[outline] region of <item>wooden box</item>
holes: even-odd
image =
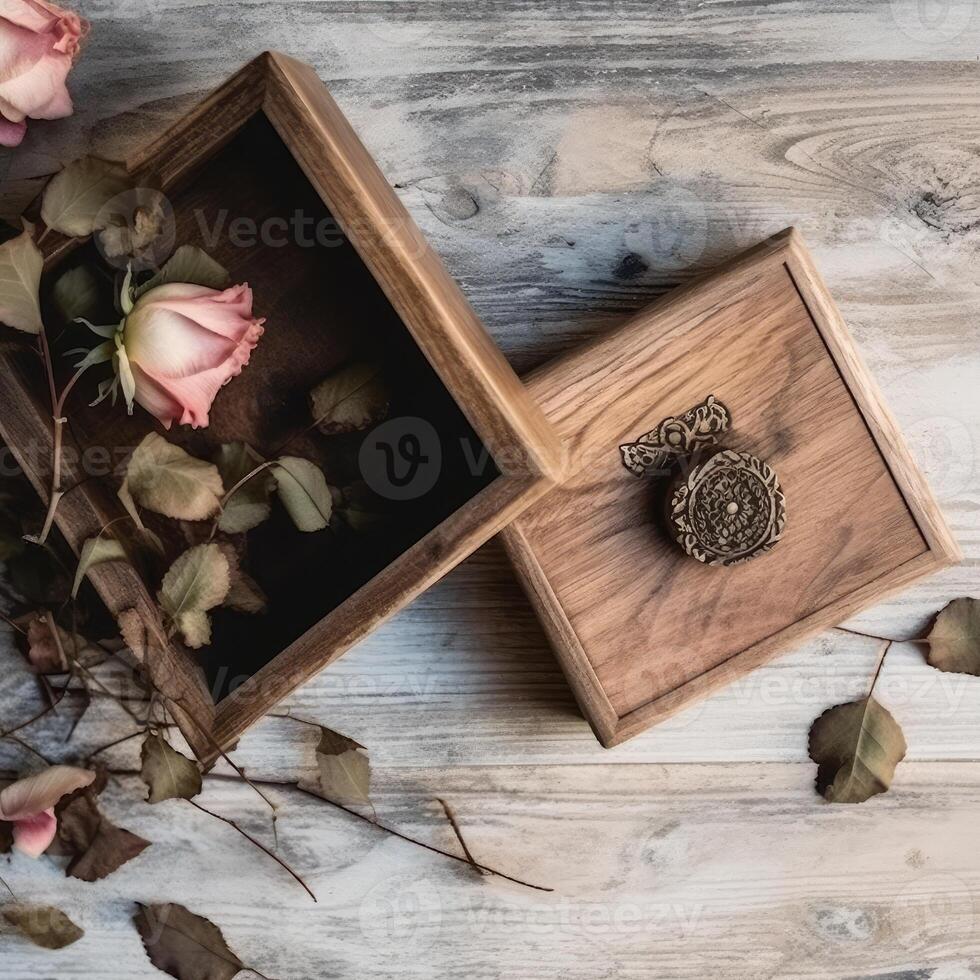
[[[560,471],[559,441],[311,68],[278,54],[265,54],[249,64],[193,112],[126,163],[136,182],[161,184],[173,208],[177,242],[200,245],[229,270],[233,282],[249,282],[267,330],[244,373],[218,394],[206,430],[175,427],[166,437],[205,459],[224,441],[243,439],[268,456],[292,437],[291,453],[329,464],[337,445],[311,434],[307,393],[329,371],[352,360],[378,360],[386,370],[391,388],[390,418],[424,421],[442,454],[429,489],[394,503],[386,531],[348,546],[328,531],[304,535],[275,518],[249,534],[249,547],[261,553],[264,575],[253,573],[270,597],[270,613],[259,617],[215,617],[215,642],[196,654],[160,637],[149,668],[170,690],[179,689],[173,705],[183,732],[202,760],[210,761],[282,698],[452,568],[550,487]],[[5,354],[0,362],[7,405],[0,414],[0,432],[45,500],[50,480],[51,413],[37,357]],[[123,512],[116,496],[119,472],[101,479],[70,465],[62,485],[74,486],[58,507],[57,523],[74,550]],[[70,447],[81,457],[93,447],[105,447],[120,461],[156,423],[147,413],[85,407],[85,398],[71,398]],[[121,562],[93,568],[92,581],[113,613],[135,607],[151,622],[151,597],[143,578]],[[46,281],[88,256],[95,245],[60,240],[46,238]],[[328,245],[310,237],[334,221],[343,230]],[[296,214],[303,215],[305,239],[283,227]],[[234,227],[260,230],[250,244],[232,236]],[[263,227],[275,233],[275,241],[262,241]]]
[[[503,533],[504,543],[563,665],[583,711],[604,746],[617,745],[818,631],[830,627],[914,580],[958,560],[958,549],[855,347],[798,233],[790,229],[744,254],[713,275],[664,297],[615,331],[539,369],[524,381],[566,443],[567,480],[522,514]],[[759,456],[774,467],[785,493],[787,521],[784,537],[771,552],[734,567],[710,567],[688,557],[665,537],[655,486],[625,469],[618,448],[702,401],[711,393],[730,409],[733,424],[722,445]]]

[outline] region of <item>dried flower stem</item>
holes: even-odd
[[[300,875],[296,872],[284,861],[268,848],[242,828],[233,820],[211,811],[195,801],[189,799],[185,801],[197,809],[233,827],[236,831],[279,864],[285,870],[298,882],[316,903],[319,900]]]
[[[45,330],[42,324],[39,335],[42,356],[47,376],[53,416],[52,473],[48,507],[41,532],[36,539],[30,539],[37,544],[43,544],[49,535],[57,508],[64,493],[61,484],[63,428],[67,420],[64,416],[64,409],[67,397],[81,376],[86,371],[86,367],[79,368],[66,385],[59,397],[57,393],[52,357]]]

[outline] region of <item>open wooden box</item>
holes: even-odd
[[[522,514],[502,533],[505,546],[555,648],[585,715],[606,747],[622,742],[819,631],[835,625],[894,590],[959,559],[959,552],[922,476],[853,345],[852,339],[799,234],[789,229],[697,282],[669,294],[616,330],[538,369],[524,381],[565,442],[569,473],[563,483]],[[723,446],[753,454],[773,466],[785,493],[787,521],[784,537],[771,552],[734,567],[710,567],[688,557],[664,534],[660,488],[623,467],[619,446],[634,442],[667,417],[681,415],[713,393],[732,413],[732,430],[722,438]]]
[[[177,242],[200,245],[254,292],[256,313],[267,318],[266,333],[243,374],[218,394],[207,430],[173,429],[166,437],[206,459],[220,443],[241,438],[268,455],[292,437],[291,453],[319,461],[331,473],[344,466],[344,445],[308,432],[307,392],[330,371],[353,359],[380,361],[390,380],[392,419],[423,420],[441,455],[430,489],[394,503],[385,532],[347,544],[328,531],[305,535],[285,532],[285,514],[250,533],[249,547],[262,555],[260,584],[270,597],[270,612],[262,617],[215,616],[215,641],[198,656],[157,634],[147,666],[172,692],[176,718],[199,758],[208,763],[273,705],[453,567],[549,488],[559,475],[560,453],[557,439],[311,68],[278,54],[265,54],[249,64],[187,117],[126,164],[138,183],[151,175],[173,204]],[[0,362],[6,398],[0,431],[43,498],[48,499],[51,450],[50,409],[36,357],[5,354]],[[74,550],[123,512],[116,496],[119,476],[96,479],[69,465],[63,485],[80,484],[61,501],[56,522]],[[70,400],[70,443],[79,454],[104,446],[118,463],[157,423],[146,413],[84,407],[84,397]],[[136,607],[148,626],[153,622],[151,597],[141,577],[124,562],[94,567],[92,581],[112,613]],[[46,274],[82,261],[94,243],[45,240]],[[277,244],[233,241],[227,231],[238,218],[277,229]],[[308,241],[313,227],[335,221],[345,233],[330,247]],[[297,211],[304,217],[307,239],[282,234],[282,227]]]

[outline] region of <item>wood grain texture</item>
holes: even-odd
[[[980,493],[976,465],[980,331],[976,297],[980,23],[971,5],[845,0],[791,3],[366,2],[346,0],[79,2],[95,24],[85,56],[71,79],[78,113],[69,121],[34,126],[12,165],[16,191],[85,147],[121,156],[159,133],[263,46],[284,50],[314,66],[512,363],[522,373],[617,325],[658,296],[789,224],[801,228],[857,342],[953,527],[967,560],[865,611],[848,624],[892,636],[920,636],[931,614],[956,594],[980,594]],[[218,920],[235,948],[267,975],[291,980],[417,978],[534,980],[607,977],[888,977],[963,980],[979,975],[975,830],[980,752],[980,682],[931,671],[913,644],[890,652],[877,691],[904,727],[910,751],[890,794],[868,808],[832,809],[811,795],[804,733],[824,708],[865,693],[879,644],[829,630],[609,753],[595,741],[500,546],[493,542],[292,695],[280,710],[336,727],[371,747],[383,817],[449,847],[454,842],[431,796],[453,804],[476,855],[560,889],[553,899],[470,880],[425,854],[374,838],[284,794],[280,839],[285,854],[314,876],[320,907],[221,825],[164,803],[157,811],[131,802],[139,790],[112,791],[111,814],[156,841],[129,873],[94,887],[64,880],[54,868],[22,862],[1,871],[22,897],[62,904],[90,933],[58,960],[0,933],[4,971],[19,980],[156,978],[129,923],[130,901],[181,901]],[[279,780],[309,769],[312,735],[304,726],[269,717],[246,734],[235,757],[256,775]],[[80,750],[130,731],[123,714],[98,701],[78,732]],[[265,818],[246,793],[215,791],[209,803],[267,836]],[[33,706],[31,678],[3,672],[1,705]],[[55,756],[63,751],[57,729],[40,726],[35,741]],[[360,904],[376,886],[380,896],[362,932]],[[436,891],[442,912],[438,927],[424,898]],[[701,928],[687,929],[692,905],[702,906]]]
[[[893,420],[888,416],[798,232],[788,231],[772,238],[703,279],[641,312],[621,328],[534,372],[527,384],[565,440],[570,477],[520,517],[502,534],[586,714],[605,746],[616,745],[819,630],[845,619],[886,594],[959,560],[959,551]],[[638,478],[623,466],[618,446],[635,440],[665,417],[681,414],[713,394],[732,414],[732,430],[719,438],[723,446],[754,454],[775,468],[789,505],[784,537],[774,552],[737,567],[719,570],[693,562],[667,538],[661,516],[667,479]]]

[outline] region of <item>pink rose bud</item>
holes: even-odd
[[[95,772],[71,766],[55,765],[37,774],[15,781],[0,792],[0,820],[13,823],[14,848],[32,858],[38,858],[51,844],[57,829],[54,807],[62,797],[88,786],[95,780]]]
[[[27,118],[56,119],[71,115],[73,106],[65,84],[66,78],[80,49],[80,43],[88,29],[88,22],[76,15],[44,0],[0,0],[0,146],[18,146],[25,135]]]
[[[172,283],[153,288],[139,299],[124,321],[122,331],[117,337],[119,380],[131,412],[134,400],[169,428],[174,421],[196,427],[207,427],[209,410],[219,389],[242,370],[263,333],[263,320],[252,315],[252,293],[246,283],[222,291],[185,283]]]

